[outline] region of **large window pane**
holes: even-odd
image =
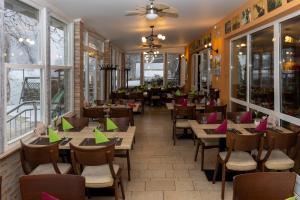
[[[180,66],[179,62],[180,54],[167,54],[168,72],[168,76],[167,74],[168,83],[166,84],[174,86],[179,86],[180,84]]]
[[[41,119],[40,97],[41,87],[41,69],[7,69],[7,104],[6,108],[7,114],[7,133],[8,141],[16,138],[32,130],[35,128],[35,123]]]
[[[270,27],[252,34],[251,35],[251,62],[252,66],[250,71],[250,87],[251,91],[250,96],[250,102],[257,105],[270,109],[274,109],[274,74],[273,53],[274,49],[273,40],[274,35],[273,32],[273,27]]]
[[[246,36],[244,37],[233,41],[231,45],[232,52],[231,53],[231,96],[238,99],[246,101],[247,99],[247,38]]]
[[[52,17],[50,19],[50,57],[51,65],[67,65],[68,63],[68,53],[67,49],[68,45],[68,38],[67,25],[64,23]]]
[[[300,26],[299,28],[300,20],[300,16],[286,21],[281,24],[281,32],[282,30],[281,37],[282,35],[281,42],[281,64],[282,62],[281,69],[281,111],[286,114],[299,118],[300,118]]]
[[[59,69],[55,70],[52,70],[51,73],[51,115],[52,119],[53,117],[62,115],[66,113],[71,110],[70,105],[71,105],[70,98],[71,93],[70,88],[70,70],[68,69]]]
[[[144,81],[150,84],[158,85],[159,86],[163,85],[164,64],[164,58],[163,54],[155,54],[157,55],[152,54],[148,54],[144,56]]]
[[[138,86],[140,85],[140,81],[141,67],[141,54],[126,54],[125,57],[125,66],[127,69],[131,69],[128,72],[128,85],[129,87]]]
[[[4,23],[4,54],[6,63],[23,64],[37,64],[39,60],[39,43],[38,39],[39,33],[39,26],[38,28],[39,20],[39,11],[36,9],[29,6],[28,5],[16,0],[5,0]]]

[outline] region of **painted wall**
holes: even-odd
[[[241,17],[243,11],[247,9],[251,9],[251,14],[253,14],[254,9],[254,5],[258,3],[261,0],[250,0],[243,5],[235,10],[229,15],[216,24],[211,27],[206,33],[200,34],[199,40],[209,33],[211,33],[211,37],[212,47],[219,50],[219,54],[217,54],[221,56],[221,72],[220,76],[212,75],[212,87],[220,89],[220,98],[223,103],[229,103],[229,95],[230,59],[230,39],[271,22],[277,19],[296,11],[300,9],[300,0],[294,0],[290,2],[287,0],[282,0],[282,5],[270,12],[267,11],[267,0],[262,0],[262,3],[265,9],[265,14],[259,18],[253,19],[255,17],[252,16],[250,22],[243,25],[241,24],[239,28],[229,33],[225,34],[225,23],[237,16]],[[193,53],[204,49],[204,45],[200,45],[197,49],[191,50],[192,45],[196,42],[194,40],[190,45],[186,47],[185,55],[188,60],[188,78],[187,82],[186,89],[189,90],[191,86],[191,56]],[[215,52],[212,52],[213,56],[217,56]]]

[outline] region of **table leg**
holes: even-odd
[[[127,162],[128,174],[128,178],[129,182],[131,179],[131,175],[130,170],[131,172],[130,159],[129,150],[127,150],[126,153]]]

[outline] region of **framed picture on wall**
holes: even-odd
[[[268,12],[270,12],[279,7],[282,6],[282,0],[267,0],[268,10]]]
[[[248,24],[251,20],[251,10],[252,9],[248,8],[242,11],[241,20],[241,24],[243,25]]]
[[[265,13],[265,11],[264,0],[260,0],[255,4],[253,6],[253,12],[252,17],[253,15],[253,20],[254,20],[264,15]]]
[[[236,29],[240,28],[240,17],[239,16],[235,16],[232,20],[232,30],[236,30]]]
[[[231,21],[227,21],[225,24],[225,34],[226,34],[230,33],[232,29],[230,28],[232,28],[231,25]]]

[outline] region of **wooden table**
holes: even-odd
[[[133,107],[128,106],[128,104],[115,104],[107,105],[105,104],[101,106],[95,106],[98,107],[103,108],[107,111],[105,112],[109,112],[109,109],[112,108],[132,108],[134,113],[142,112],[141,111],[142,106],[140,102],[136,102],[131,104],[135,104],[135,106]]]
[[[120,145],[116,145],[115,147],[116,151],[116,156],[119,157],[124,157],[127,159],[128,177],[129,181],[131,179],[130,172],[131,169],[130,164],[130,159],[129,152],[131,149],[133,144],[136,128],[135,126],[129,126],[127,132],[104,132],[105,135],[109,138],[122,138],[122,141]],[[93,125],[94,126],[89,126],[84,128],[79,132],[60,132],[58,133],[61,137],[72,138],[69,142],[64,145],[59,145],[59,149],[66,150],[70,149],[69,143],[71,143],[74,145],[79,146],[82,141],[87,138],[94,138],[94,135],[93,130],[97,127]],[[39,137],[37,136],[36,136],[25,142],[29,144]],[[125,152],[125,155],[120,153]],[[89,146],[89,148],[94,148],[91,146]]]
[[[205,108],[205,104],[188,104],[188,106],[191,106],[196,105],[196,110],[204,110]],[[173,111],[174,109],[174,104],[172,103],[166,103],[166,106],[168,110]],[[179,103],[178,105],[180,105]]]

